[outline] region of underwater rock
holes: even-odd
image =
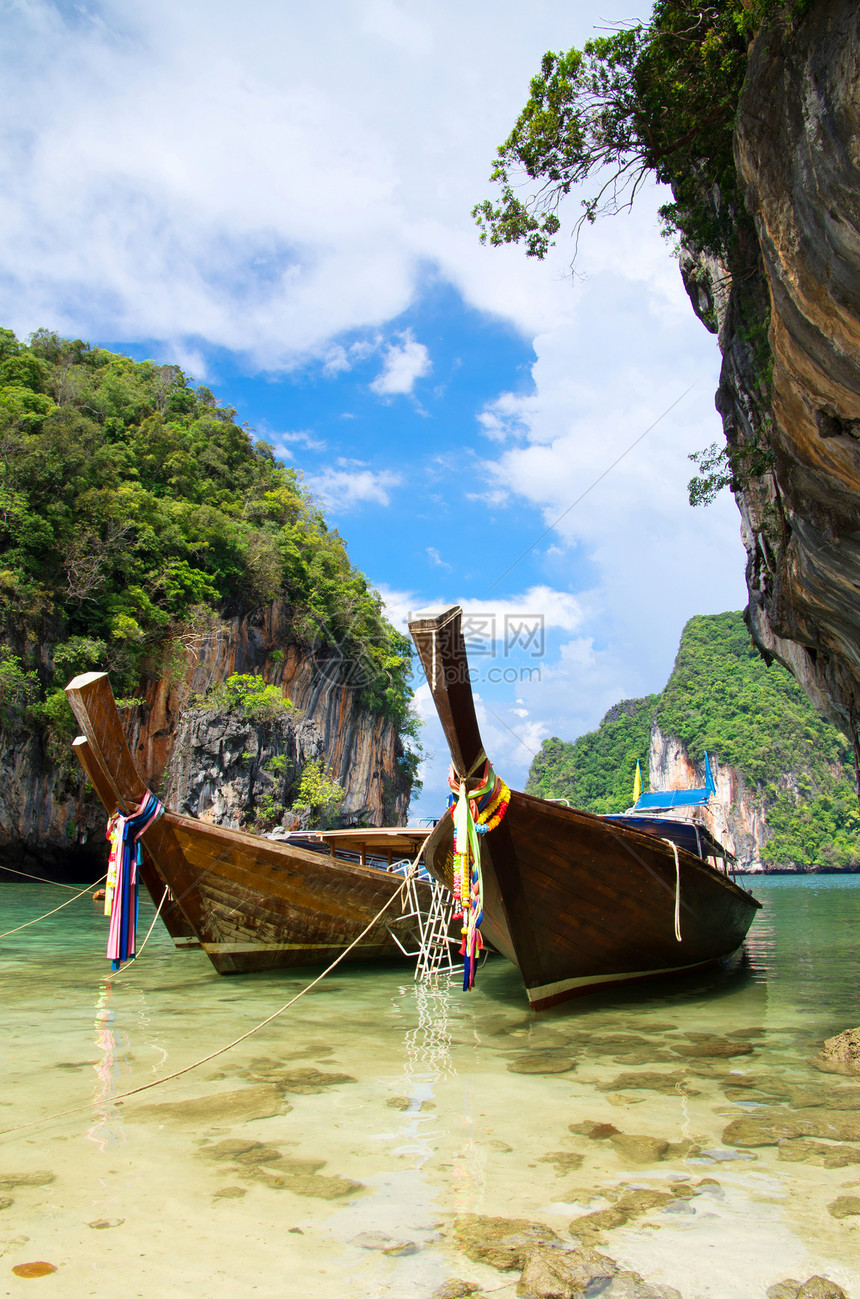
[[[749,1041],[733,1040],[725,1038],[711,1038],[706,1040],[674,1043],[672,1048],[677,1054],[694,1058],[729,1058],[753,1053],[754,1047]]]
[[[432,1299],[465,1299],[480,1292],[481,1288],[479,1284],[458,1278],[451,1278],[433,1291]]]
[[[756,1089],[769,1098],[778,1098],[795,1109],[823,1107],[846,1109],[860,1108],[860,1089],[845,1088],[831,1093],[826,1087],[814,1088],[807,1085],[795,1084],[782,1080],[757,1080],[754,1085]],[[729,1097],[734,1085],[728,1077],[725,1081],[725,1094]]]
[[[777,1145],[781,1140],[820,1135],[813,1122],[792,1117],[791,1112],[769,1111],[765,1115],[747,1116],[732,1121],[725,1129],[722,1135],[723,1142],[727,1145],[739,1147],[755,1147],[771,1145]]]
[[[257,1140],[241,1139],[225,1139],[214,1145],[204,1145],[199,1152],[204,1157],[216,1159],[234,1159],[248,1151],[258,1148],[262,1148],[263,1144]]]
[[[845,1031],[825,1041],[820,1054],[809,1062],[821,1071],[847,1075],[860,1075],[860,1027]]]
[[[581,1167],[584,1161],[584,1156],[578,1153],[562,1151],[558,1152],[552,1152],[539,1157],[538,1162],[545,1162],[554,1164],[556,1168],[556,1175],[560,1177],[577,1170]]]
[[[415,1254],[421,1252],[421,1245],[412,1241],[400,1242],[383,1249],[382,1253],[387,1256],[394,1257],[403,1257]]]
[[[645,1189],[626,1191],[610,1208],[579,1216],[570,1222],[569,1229],[571,1234],[585,1241],[624,1224],[654,1208],[661,1207],[671,1202],[674,1198],[674,1193]]]
[[[642,1164],[657,1162],[664,1158],[669,1150],[669,1142],[665,1139],[642,1135],[628,1135],[619,1133],[610,1137],[611,1144],[622,1157],[633,1163]]]
[[[245,1122],[286,1114],[293,1108],[285,1099],[279,1086],[271,1084],[261,1084],[228,1092],[217,1092],[198,1098],[129,1108],[124,1114],[127,1119],[154,1122],[176,1122],[184,1124],[206,1126]]]
[[[635,1034],[620,1034],[597,1036],[592,1039],[591,1046],[596,1049],[606,1054],[622,1053],[629,1049],[654,1049],[657,1045],[653,1038]]]
[[[498,1138],[495,1138],[490,1140],[487,1144],[495,1150],[504,1153],[510,1153],[513,1151],[513,1147],[506,1142]]]
[[[526,1258],[515,1292],[523,1299],[571,1299],[584,1293],[592,1284],[613,1277],[618,1269],[613,1260],[587,1248],[564,1250],[544,1246],[531,1251]]]
[[[841,1287],[827,1278],[819,1276],[812,1276],[804,1284],[792,1279],[788,1279],[769,1287],[766,1293],[768,1299],[848,1299]]]
[[[11,1270],[14,1275],[23,1278],[36,1278],[45,1276],[57,1271],[57,1266],[47,1262],[41,1261],[35,1261],[14,1266]]]
[[[643,1089],[668,1094],[679,1092],[688,1095],[696,1095],[701,1094],[691,1087],[684,1071],[677,1070],[672,1072],[646,1071],[632,1071],[621,1073],[610,1082],[596,1084],[597,1089],[602,1092]]]
[[[545,1075],[570,1072],[576,1068],[576,1063],[570,1057],[560,1056],[552,1052],[540,1052],[536,1051],[525,1055],[517,1056],[507,1064],[507,1069],[513,1073]]]
[[[6,1191],[22,1187],[42,1186],[47,1185],[55,1181],[56,1176],[52,1171],[42,1170],[25,1173],[10,1174],[0,1174],[0,1190]]]
[[[847,1144],[828,1143],[816,1141],[808,1138],[797,1138],[792,1140],[781,1140],[778,1144],[778,1157],[781,1161],[794,1162],[807,1162],[821,1167],[838,1168],[860,1163],[860,1147]]]
[[[813,1276],[799,1288],[797,1299],[849,1299],[843,1289],[828,1278],[820,1276]]]
[[[770,1109],[735,1120],[724,1130],[723,1139],[727,1145],[744,1146],[760,1146],[777,1144],[779,1140],[801,1137],[816,1137],[841,1142],[860,1142],[860,1118],[844,1111],[822,1108],[808,1110]]]
[[[114,1220],[102,1219],[95,1220],[86,1224],[91,1228],[98,1230],[110,1229],[121,1225],[125,1222],[124,1218],[112,1219]]]
[[[267,1145],[263,1143],[258,1143],[251,1149],[239,1154],[234,1157],[237,1164],[244,1165],[269,1164],[281,1160],[281,1151],[276,1147]],[[307,1171],[316,1171],[326,1161],[321,1161]]]
[[[0,1195],[0,1210],[3,1210],[12,1206],[14,1202],[12,1196]]]
[[[635,1066],[643,1066],[666,1063],[676,1065],[678,1062],[678,1058],[674,1051],[653,1047],[649,1049],[633,1048],[613,1053],[612,1058],[613,1062],[618,1065]]]
[[[762,1087],[756,1077],[747,1075],[740,1075],[736,1077],[725,1075],[720,1080],[724,1088],[724,1093],[728,1099],[736,1099],[739,1092],[752,1089],[762,1090],[768,1095],[774,1095],[771,1091]]]
[[[501,1270],[522,1269],[529,1253],[538,1247],[553,1243],[561,1244],[560,1238],[554,1231],[541,1223],[523,1219],[512,1219],[471,1214],[457,1216],[451,1226],[451,1231],[457,1244],[473,1262],[486,1264]]]
[[[834,1218],[841,1219],[853,1216],[860,1216],[860,1197],[847,1195],[839,1196],[839,1197],[828,1206],[828,1211]]]
[[[271,1075],[271,1081],[282,1090],[297,1094],[314,1094],[322,1092],[329,1087],[357,1082],[355,1078],[347,1074],[335,1073],[327,1073],[311,1068],[305,1068]]]
[[[220,1188],[213,1193],[213,1198],[218,1199],[223,1198],[228,1199],[244,1197],[247,1193],[247,1188],[231,1185]]]
[[[616,1135],[620,1135],[620,1130],[610,1123],[587,1120],[574,1124],[569,1125],[569,1129],[572,1133],[585,1136],[593,1140],[604,1140]]]
[[[270,1171],[275,1170],[280,1174],[291,1176],[303,1176],[316,1173],[324,1166],[326,1161],[321,1159],[289,1156],[281,1156],[276,1159],[267,1162],[266,1166]]]
[[[268,1162],[270,1158],[280,1158],[281,1152],[277,1147],[271,1146],[257,1140],[239,1139],[226,1139],[215,1144],[201,1148],[199,1154],[205,1158],[217,1160],[226,1160],[244,1163],[255,1163]]]
[[[362,1191],[364,1187],[362,1183],[334,1175],[329,1176],[312,1173],[294,1173],[285,1171],[274,1174],[260,1166],[247,1170],[246,1179],[255,1181],[274,1189],[290,1191],[297,1195],[328,1200],[336,1199]]]
[[[665,1207],[677,1200],[689,1199],[715,1187],[719,1189],[719,1183],[711,1178],[704,1178],[694,1185],[688,1182],[670,1184],[668,1191],[639,1188],[625,1190],[609,1208],[575,1218],[569,1224],[570,1233],[585,1241],[591,1240],[606,1231],[619,1227],[653,1209]],[[610,1293],[601,1291],[601,1296]]]

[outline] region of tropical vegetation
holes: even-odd
[[[496,245],[522,241],[529,256],[544,258],[562,224],[558,209],[571,192],[584,192],[573,230],[630,205],[646,177],[671,185],[674,199],[660,210],[665,229],[705,251],[724,253],[736,239],[738,222],[746,219],[733,158],[733,136],[738,102],[746,69],[749,43],[764,21],[776,17],[791,25],[801,20],[810,0],[656,0],[650,21],[626,24],[566,52],[547,52],[530,84],[530,95],[508,138],[498,149],[490,179],[501,187],[501,199],[480,201],[472,211],[484,240]]]
[[[352,664],[353,682],[368,709],[389,715],[406,734],[415,730],[409,711],[410,643],[384,619],[380,598],[347,556],[346,545],[295,473],[204,386],[195,386],[178,366],[142,362],[40,329],[26,344],[7,328],[0,331],[0,723],[39,727],[54,758],[65,751],[72,720],[61,688],[74,673],[97,667],[109,670],[117,693],[136,702],[145,678],[175,671],[222,617],[246,615],[278,598],[290,612],[290,635],[296,644],[313,644],[320,657]]]
[[[693,617],[685,626],[671,676],[662,693],[622,702],[611,709],[596,730],[571,743],[554,737],[545,741],[530,770],[527,791],[546,798],[559,798],[600,814],[630,807],[637,760],[647,783],[651,726],[680,741],[694,762],[702,763],[706,751],[721,764],[735,768],[743,777],[748,793],[762,810],[770,833],[762,858],[772,867],[821,865],[846,869],[860,869],[860,820],[852,754],[848,741],[830,722],[814,710],[789,672],[776,662],[768,666],[752,643],[740,613]]]

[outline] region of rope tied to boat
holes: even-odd
[[[154,794],[147,790],[137,809],[127,817],[117,814],[109,820],[106,835],[111,844],[105,893],[105,914],[111,918],[106,953],[114,971],[118,970],[122,962],[134,959],[139,905],[139,867],[141,863],[140,839],[146,829],[163,815],[164,807]]]
[[[474,987],[478,955],[484,949],[479,927],[483,919],[483,884],[481,868],[481,836],[496,828],[504,817],[510,800],[510,791],[485,758],[478,784],[470,793],[467,789],[467,777],[459,776],[452,764],[448,779],[453,796],[450,807],[454,823],[453,844],[453,893],[455,901],[454,919],[461,919],[462,944],[459,952],[464,958],[464,992]]]
[[[418,852],[400,886],[387,900],[362,930],[333,960],[319,975],[274,1012],[237,1038],[189,1064],[170,1073],[113,1096],[110,1102],[115,1105],[124,1103],[126,1099],[183,1076],[219,1057],[253,1036],[278,1018],[325,979],[375,927],[397,898],[402,898],[415,875],[426,846],[426,839],[420,846]],[[94,1102],[89,1101],[22,1124],[0,1130],[0,1137],[14,1134],[72,1114],[91,1109]]]
[[[674,923],[675,937],[678,942],[682,942],[682,937],[680,927],[680,870],[678,848],[676,844],[671,840],[664,837],[663,842],[667,843],[672,849],[674,854],[675,870],[675,894]]]

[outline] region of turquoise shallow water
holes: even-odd
[[[568,1246],[573,1221],[630,1201],[630,1192],[688,1187],[696,1193],[663,1200],[594,1235],[596,1219],[576,1233],[656,1284],[672,1285],[687,1299],[750,1299],[785,1277],[829,1276],[860,1299],[860,1216],[835,1217],[829,1208],[841,1197],[860,1197],[860,1114],[860,1081],[820,1073],[809,1062],[824,1038],[858,1023],[860,876],[755,879],[752,887],[763,904],[738,967],[696,979],[592,996],[537,1017],[530,1013],[515,970],[499,958],[487,962],[471,995],[448,983],[416,989],[408,966],[342,967],[292,1009],[239,1047],[179,1079],[117,1104],[117,1095],[191,1063],[253,1027],[314,976],[306,972],[219,979],[201,952],[177,952],[159,923],[141,959],[114,981],[107,978],[105,918],[88,897],[0,942],[4,1026],[0,1126],[15,1129],[0,1142],[0,1294],[15,1295],[34,1283],[64,1296],[209,1294],[427,1297],[452,1276],[474,1281],[486,1292],[514,1296],[518,1276],[464,1256],[449,1233],[457,1213],[524,1218],[551,1227]],[[0,932],[65,901],[62,890],[33,883],[0,885]],[[725,1139],[736,1119],[764,1114],[796,1126],[787,1146],[744,1146]],[[795,1138],[812,1114],[839,1119],[841,1136],[816,1141],[843,1162],[831,1168]],[[18,1278],[11,1268],[40,1259],[59,1269],[36,1282]],[[25,1126],[79,1105],[74,1114]],[[142,907],[142,934],[153,911]]]

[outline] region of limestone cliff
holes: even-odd
[[[748,557],[749,627],[765,655],[778,658],[792,671],[814,704],[856,742],[860,692],[860,209],[860,11],[855,0],[817,0],[793,30],[780,19],[760,31],[751,50],[735,135],[736,163],[757,239],[743,231],[729,265],[685,251],[681,268],[696,311],[718,336],[724,360],[717,398],[729,448],[742,451],[737,496]]]
[[[672,816],[704,824],[735,857],[739,869],[745,872],[764,872],[767,855],[764,850],[770,835],[760,790],[748,783],[739,771],[714,759],[711,768],[717,791],[706,807],[677,809]],[[649,756],[649,780],[651,789],[681,789],[699,787],[704,781],[704,771],[693,762],[683,744],[675,738],[665,735],[656,723],[652,725]]]
[[[249,616],[221,622],[166,675],[145,686],[146,704],[126,713],[128,738],[144,780],[175,809],[235,827],[254,819],[267,795],[274,804],[289,803],[304,763],[315,758],[346,793],[337,813],[339,825],[394,825],[406,820],[411,783],[403,767],[403,748],[396,722],[369,710],[360,703],[361,665],[342,659],[330,645],[298,646],[291,642],[289,610],[278,601]],[[48,869],[83,878],[104,855],[104,813],[75,771],[66,779],[44,755],[38,738],[28,733],[3,742],[0,760],[5,779],[0,789],[0,863],[42,875]],[[235,673],[260,675],[265,681],[281,686],[294,705],[292,716],[278,725],[255,723],[237,714],[219,714],[193,707],[193,698]]]

